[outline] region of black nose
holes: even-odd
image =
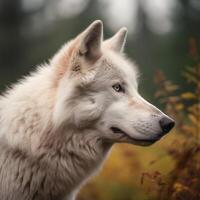
[[[167,133],[174,127],[175,123],[175,121],[167,117],[163,117],[163,118],[159,120],[159,123],[163,132],[166,133]]]

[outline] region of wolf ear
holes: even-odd
[[[101,55],[101,46],[103,34],[103,26],[102,21],[98,20],[96,20],[80,35],[80,42],[79,53],[84,56],[88,59],[98,59]]]
[[[106,47],[111,49],[117,52],[123,52],[123,51],[125,44],[127,36],[127,28],[123,27],[125,28],[121,28],[114,36],[109,39],[105,41],[103,45]]]

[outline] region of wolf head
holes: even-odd
[[[171,118],[166,115],[157,108],[142,98],[138,91],[138,72],[136,66],[126,59],[122,53],[126,39],[127,33],[126,28],[122,28],[110,39],[103,41],[103,26],[101,21],[97,20],[91,24],[88,28],[62,48],[51,61],[51,65],[56,69],[56,82],[58,89],[54,110],[53,119],[56,126],[61,126],[67,124],[71,127],[81,130],[86,129],[96,129],[95,134],[103,140],[113,142],[125,142],[140,145],[149,145],[158,140],[172,129],[175,123]]]

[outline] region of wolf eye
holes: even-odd
[[[115,84],[111,87],[117,92],[123,92],[124,94],[125,91],[123,87],[118,83],[116,84]]]

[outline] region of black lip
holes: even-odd
[[[140,142],[151,142],[152,143],[160,139],[161,138],[156,139],[142,140],[137,139],[133,138],[127,134],[127,133],[116,127],[111,127],[110,129],[114,132],[112,133],[122,134],[126,136],[128,138],[135,141]]]

